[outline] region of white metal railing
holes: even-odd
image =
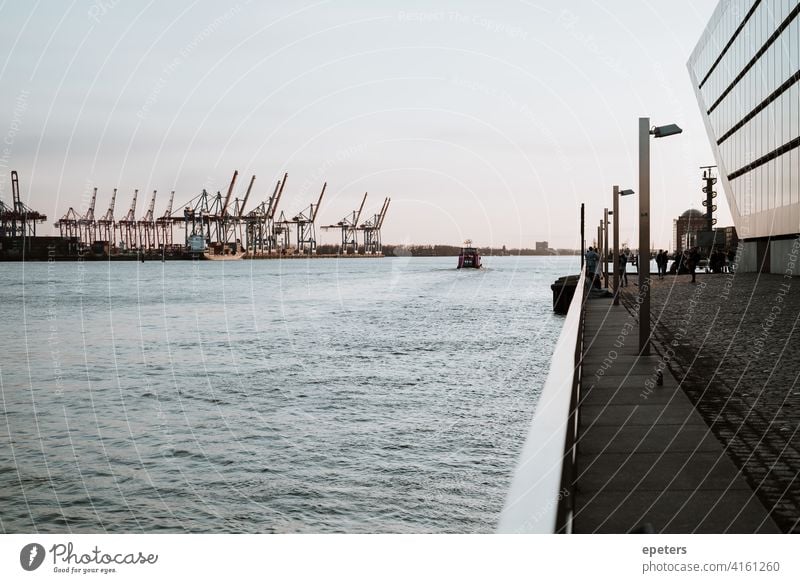
[[[577,408],[582,352],[583,307],[586,294],[585,271],[580,277],[561,332],[551,359],[550,369],[538,402],[501,516],[497,530],[501,533],[542,533],[571,532],[572,505],[574,494],[572,490],[577,424]]]

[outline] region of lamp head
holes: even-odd
[[[649,132],[657,138],[666,137],[682,133],[682,129],[675,124],[670,124],[663,126],[654,126]]]
[[[626,189],[619,192],[620,197],[621,196],[624,196],[631,195],[635,193],[635,191],[631,189]]]

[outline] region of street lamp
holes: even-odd
[[[680,134],[683,130],[675,124],[660,126],[650,126],[650,117],[639,118],[639,239],[638,262],[638,282],[640,298],[639,307],[639,354],[645,356],[650,354],[650,230],[650,144],[649,139],[651,135],[657,138]]]
[[[608,243],[609,239],[608,234],[609,216],[609,212],[608,208],[604,208],[604,220],[603,231],[604,235],[603,248],[603,252],[604,280],[605,288],[608,289],[609,285],[608,260]]]
[[[619,196],[626,196],[634,194],[634,190],[628,189],[620,191],[618,185],[613,185],[613,209],[611,213],[613,216],[613,243],[614,247],[613,256],[613,282],[614,294],[613,305],[619,305],[619,273],[618,269],[619,265],[619,226],[620,222],[619,201]]]

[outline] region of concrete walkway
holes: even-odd
[[[575,511],[573,530],[577,533],[622,533],[633,532],[680,533],[775,533],[779,531],[763,506],[743,478],[655,351],[648,357],[638,357],[638,324],[623,305],[613,307],[610,298],[588,300],[585,324],[585,351],[582,375]],[[663,386],[657,386],[657,371],[663,369]]]

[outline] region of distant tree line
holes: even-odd
[[[383,244],[383,252],[385,256],[405,256],[426,257],[459,256],[461,246],[443,245],[399,245]],[[484,247],[477,248],[482,256],[538,256],[561,255],[579,255],[581,251],[570,249],[551,249],[547,251],[538,251],[534,249],[524,248],[519,249],[515,248],[508,249],[505,245],[500,248]],[[319,244],[316,249],[317,255],[338,255],[341,247],[335,244]],[[363,247],[359,249],[359,253],[363,253]]]
[[[430,257],[451,256],[458,256],[462,247],[447,245],[391,245],[383,244],[384,255],[389,256],[395,255],[400,256]],[[568,249],[553,249],[546,251],[539,251],[528,248],[509,248],[502,246],[501,248],[483,247],[478,248],[479,253],[483,256],[537,256],[560,255],[580,255],[579,251]]]

